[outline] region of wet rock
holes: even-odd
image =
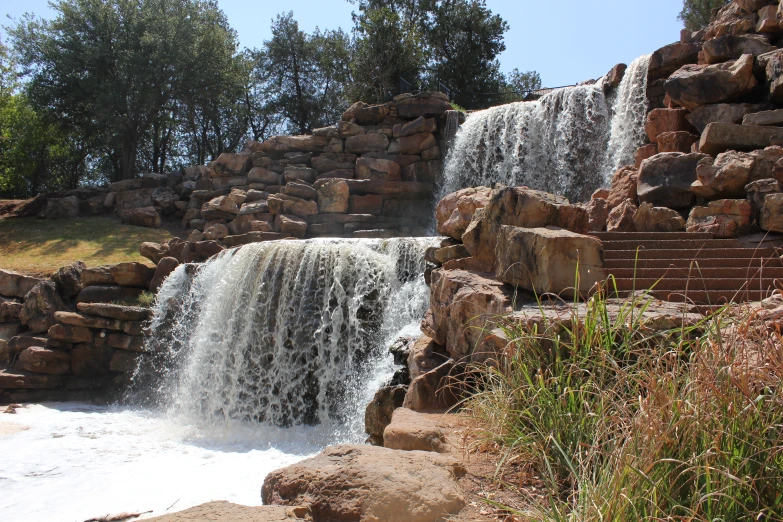
[[[227,236],[223,241],[225,246],[229,248],[246,244],[269,241],[279,240],[291,237],[283,233],[271,232],[250,232],[245,234],[231,236]]]
[[[701,105],[721,102],[733,99],[747,93],[757,85],[753,72],[754,59],[753,55],[746,54],[735,61],[712,65],[685,65],[670,76],[664,85],[666,92],[676,103],[688,109],[693,109]]]
[[[99,377],[108,375],[110,372],[109,366],[113,355],[113,350],[100,347],[90,344],[77,344],[71,351],[71,371],[75,376],[82,377]]]
[[[201,260],[206,260],[224,250],[224,247],[216,241],[212,240],[206,240],[204,241],[200,241],[193,244],[194,252],[197,258]]]
[[[156,270],[150,283],[150,289],[154,291],[158,289],[169,275],[180,265],[176,258],[166,257],[160,260],[157,266]]]
[[[394,410],[401,407],[403,403],[408,386],[398,385],[396,386],[386,386],[380,389],[376,392],[372,401],[365,409],[365,431],[370,436],[370,440],[376,445],[383,445],[383,433],[385,428],[391,421]]]
[[[122,350],[116,350],[112,356],[110,361],[109,368],[112,372],[130,373],[135,371],[141,354]]]

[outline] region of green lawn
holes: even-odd
[[[132,261],[151,263],[139,255],[139,245],[146,241],[163,242],[173,237],[172,231],[165,228],[155,229],[125,225],[113,216],[57,220],[45,220],[33,218],[14,218],[0,219],[0,268],[40,275],[49,275],[61,267],[80,260],[91,266]]]

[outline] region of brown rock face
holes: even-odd
[[[151,279],[154,275],[155,269],[141,263],[135,262],[129,262],[110,266],[110,271],[114,282],[118,285],[143,288],[147,288]]]
[[[289,152],[318,152],[328,145],[329,138],[325,136],[303,135],[298,136],[278,136],[267,139],[260,145],[260,152],[271,153],[278,152],[282,153]]]
[[[772,232],[776,232],[783,233],[783,194],[777,193],[766,195],[760,217],[760,225],[762,229]]]
[[[553,294],[571,297],[576,293],[586,296],[596,283],[604,279],[603,264],[603,249],[600,241],[593,237],[574,233],[567,230],[553,227],[541,228],[523,228],[507,226],[501,226],[497,251],[496,276],[499,280],[540,294]],[[578,277],[578,286],[574,287]]]
[[[588,215],[589,217],[588,228],[590,232],[598,232],[602,231],[606,228],[610,210],[609,205],[607,200],[602,198],[594,198],[588,203],[587,208]]]
[[[677,132],[666,132],[658,135],[657,139],[659,152],[676,152],[687,153],[691,152],[693,145],[699,142],[699,136],[686,131],[681,131]]]
[[[436,141],[433,134],[429,132],[423,132],[403,137],[402,137],[392,142],[388,152],[392,153],[416,155],[420,154],[426,150],[436,146]]]
[[[707,199],[724,198],[736,198],[745,196],[744,187],[748,182],[755,163],[755,158],[749,154],[738,152],[730,151],[718,155],[714,162],[710,159],[703,159],[697,166],[697,179],[692,185],[691,189],[696,195]]]
[[[405,408],[400,408],[394,411],[391,422],[385,429],[383,435],[384,447],[391,449],[405,451],[429,451],[439,453],[444,453],[448,451],[447,441],[445,432],[438,425],[438,420],[443,416],[439,414],[433,414],[421,413]]]
[[[683,230],[686,223],[684,218],[674,210],[662,207],[654,207],[648,203],[642,203],[633,216],[633,224],[636,231],[641,232],[671,232]]]
[[[687,232],[704,232],[711,233],[717,238],[732,238],[746,233],[749,229],[753,219],[753,207],[746,199],[739,200],[723,199],[710,202],[706,207],[694,207],[689,216],[686,226]]]
[[[356,179],[373,180],[385,180],[398,181],[402,178],[400,174],[401,170],[400,165],[393,161],[381,159],[367,158],[358,158],[356,165]]]
[[[386,151],[389,146],[389,140],[384,134],[365,134],[364,135],[360,135],[348,137],[345,141],[345,151],[349,153],[361,154],[373,151]]]
[[[308,507],[248,506],[233,504],[226,501],[213,501],[177,512],[149,519],[150,522],[190,522],[199,521],[222,522],[285,522],[298,521],[311,522],[310,511]]]
[[[654,52],[651,58],[649,68],[649,77],[653,79],[665,78],[684,65],[697,63],[701,45],[693,43],[675,43],[666,46]]]
[[[93,335],[90,329],[84,327],[60,324],[54,324],[48,331],[48,337],[53,340],[71,343],[91,343],[93,340]]]
[[[767,148],[775,138],[779,139],[783,138],[783,129],[776,127],[771,127],[725,124],[724,123],[710,123],[705,129],[701,136],[699,150],[705,154],[716,155],[727,150],[750,151]]]
[[[246,174],[251,168],[251,155],[247,153],[236,154],[230,153],[222,153],[216,160],[210,163],[209,167],[219,176],[229,177],[234,176],[241,176]]]
[[[0,389],[53,389],[61,387],[63,383],[63,377],[56,375],[47,375],[13,371],[9,370],[4,372],[0,371]]]
[[[641,166],[637,182],[637,191],[639,202],[649,202],[654,206],[666,207],[675,209],[688,207],[692,205],[694,200],[694,195],[691,191],[691,185],[696,179],[696,168],[699,162],[709,156],[702,154],[661,153],[644,161]]]
[[[81,377],[101,377],[109,374],[109,368],[111,359],[113,354],[113,350],[100,347],[90,344],[78,344],[71,350],[71,370],[74,375]]]
[[[486,206],[492,196],[492,189],[488,187],[476,187],[463,189],[447,195],[437,204],[436,211],[437,227],[439,233],[461,240],[462,235],[470,223],[476,210]]]
[[[318,185],[316,189],[318,200],[318,211],[321,213],[345,213],[348,211],[350,192],[348,184],[344,180],[338,179],[331,179],[322,184]]]
[[[26,324],[33,333],[46,332],[55,322],[54,316],[57,311],[66,309],[67,307],[57,290],[55,283],[48,281],[41,281],[25,296],[24,306],[20,316],[21,324]]]
[[[157,266],[156,270],[150,283],[150,289],[154,290],[158,289],[169,275],[179,266],[179,262],[177,259],[170,257],[166,257],[161,259]]]
[[[671,75],[664,85],[666,92],[676,103],[688,109],[693,109],[701,105],[726,101],[747,93],[757,85],[753,72],[754,56],[746,54],[735,61],[712,65],[686,65]]]
[[[745,54],[757,56],[775,50],[775,47],[769,43],[769,38],[763,35],[747,34],[745,35],[728,35],[720,37],[704,42],[699,63],[702,64],[715,64],[738,58]]]
[[[626,199],[610,211],[607,220],[607,231],[612,232],[632,232],[636,231],[633,218],[638,210],[632,199]]]
[[[275,228],[282,233],[300,239],[305,237],[307,230],[307,222],[300,218],[290,215],[280,214],[276,216],[275,223]]]
[[[742,123],[745,115],[762,110],[763,105],[745,104],[728,104],[723,103],[717,104],[704,105],[696,108],[689,114],[686,117],[691,124],[696,128],[699,133],[703,132],[708,124],[717,122],[735,124]]]
[[[318,213],[318,206],[316,202],[293,197],[282,194],[271,194],[268,200],[269,209],[272,214],[288,214],[304,218]]]
[[[380,389],[376,392],[372,401],[365,409],[365,430],[374,444],[379,445],[383,445],[383,432],[385,428],[391,421],[393,412],[398,408],[402,407],[407,388],[406,386],[399,385],[397,386],[387,386]]]
[[[8,270],[0,269],[0,295],[10,297],[23,297],[37,284],[41,281],[41,279],[21,274]]]
[[[64,299],[70,299],[79,293],[82,290],[81,275],[86,266],[82,261],[78,261],[61,268],[52,275],[52,280],[55,282],[60,293]]]
[[[615,208],[627,199],[636,200],[637,196],[637,186],[638,170],[630,166],[623,166],[615,172],[611,181],[609,193],[607,199],[608,204],[610,209]]]
[[[439,93],[420,93],[419,95],[407,97],[405,95],[395,98],[399,117],[405,119],[414,119],[420,116],[439,116],[448,110],[453,109],[446,96]]]
[[[70,373],[70,353],[48,349],[41,347],[28,347],[20,353],[15,366],[17,370],[54,375],[64,375]]]
[[[465,474],[464,468],[452,457],[426,452],[400,452],[375,446],[342,445],[329,447],[315,457],[271,473],[266,477],[262,490],[263,504],[280,505],[309,505],[315,521],[345,522],[362,520],[381,522],[435,522],[450,514],[456,513],[464,507],[465,500],[456,480]]]
[[[684,109],[670,109],[662,108],[653,110],[648,114],[645,126],[645,130],[650,140],[654,143],[658,142],[658,136],[665,133],[682,131],[685,132],[691,132],[693,128],[686,118],[688,111]]]
[[[382,213],[383,205],[383,197],[379,195],[367,195],[363,196],[355,195],[349,197],[349,205],[348,212],[351,214],[364,214],[379,215]]]
[[[164,257],[168,256],[169,250],[167,244],[163,244],[151,242],[145,242],[140,245],[139,251],[141,255],[156,264]]]
[[[131,225],[151,228],[160,228],[161,223],[161,219],[155,208],[151,206],[120,211],[120,217],[123,222]]]

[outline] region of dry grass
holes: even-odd
[[[151,263],[139,255],[139,245],[146,241],[163,242],[173,237],[172,231],[165,228],[155,229],[124,225],[113,215],[62,220],[44,220],[33,218],[0,219],[0,267],[37,275],[49,275],[61,267],[80,260],[90,266],[134,261]]]

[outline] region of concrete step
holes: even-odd
[[[783,261],[779,258],[759,258],[755,259],[741,258],[700,258],[695,260],[691,259],[643,259],[625,258],[613,259],[609,258],[605,259],[605,266],[608,270],[625,269],[659,269],[674,268],[685,269],[698,267],[702,269],[711,268],[746,268],[753,267],[757,269],[761,266],[772,268],[783,267]]]
[[[663,301],[680,302],[687,302],[702,305],[707,305],[716,306],[731,303],[739,303],[749,301],[760,301],[770,296],[773,292],[769,292],[754,290],[732,291],[713,291],[695,290],[691,289],[687,291],[674,291],[656,290],[650,293],[652,296]],[[617,294],[618,297],[627,297],[631,293],[628,291],[622,291]]]
[[[709,249],[744,248],[737,240],[711,239],[687,240],[682,240],[646,240],[624,241],[610,241],[602,242],[604,251],[617,250],[646,250],[644,251],[658,250],[665,251],[675,249],[704,250]]]
[[[689,240],[693,240],[714,239],[713,234],[705,233],[670,232],[592,232],[591,235],[605,241],[611,241],[615,240],[626,241],[653,240],[678,240],[682,239]]]
[[[698,290],[735,292],[745,289],[761,291],[783,287],[783,281],[772,278],[751,278],[747,279],[741,278],[732,279],[724,278],[700,278],[695,276],[691,278],[657,278],[617,279],[616,284],[617,290],[642,290],[651,289],[662,291],[684,291],[688,289]]]
[[[604,255],[606,260],[627,259],[696,259],[707,258],[711,259],[720,258],[743,259],[754,259],[778,257],[774,249],[730,248],[722,248],[717,251],[709,249],[688,249],[672,248],[666,249],[620,250],[605,250]]]
[[[767,279],[783,279],[783,266],[769,267],[705,267],[700,266],[651,268],[613,268],[607,269],[607,275],[611,274],[617,279],[648,279],[671,278],[707,278],[744,279],[761,277]]]

